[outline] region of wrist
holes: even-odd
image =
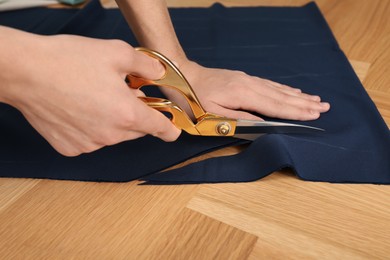
[[[200,75],[199,74],[201,70],[202,66],[195,62],[187,59],[186,60],[182,60],[182,61],[177,63],[177,66],[189,83],[192,85]]]

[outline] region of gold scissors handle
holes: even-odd
[[[206,112],[201,105],[195,93],[190,85],[184,76],[174,64],[167,58],[161,54],[155,51],[145,48],[139,47],[135,49],[140,51],[152,57],[157,59],[164,65],[165,69],[165,73],[163,77],[159,79],[153,80],[145,79],[130,75],[126,78],[131,82],[131,87],[138,89],[144,86],[148,85],[152,85],[171,88],[176,90],[180,92],[186,99],[192,110],[196,119],[200,118],[206,114]]]
[[[144,48],[137,48],[135,49],[159,60],[165,66],[165,74],[161,79],[153,80],[146,79],[131,75],[127,75],[127,80],[130,87],[133,88],[138,89],[144,86],[149,86],[151,85],[172,88],[180,92],[186,99],[196,119],[195,124],[190,118],[187,113],[174,103],[168,100],[164,99],[149,97],[140,98],[149,106],[157,110],[164,112],[169,112],[172,116],[172,121],[176,126],[192,135],[217,136],[233,136],[235,131],[236,123],[237,123],[235,119],[230,119],[206,112],[201,105],[194,91],[184,76],[174,64],[167,58],[158,52]]]
[[[148,97],[140,97],[140,99],[144,101],[148,106],[162,112],[166,112],[170,113],[172,117],[171,121],[178,127],[192,135],[200,135],[192,121],[186,113],[178,106],[174,103],[169,100],[160,98]]]

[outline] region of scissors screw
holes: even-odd
[[[223,123],[219,123],[216,128],[217,133],[224,136],[228,135],[231,129],[231,128],[230,124],[226,122],[221,122]]]

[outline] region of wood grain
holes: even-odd
[[[381,189],[374,185],[340,185],[310,182],[301,187],[301,182],[290,173],[280,174],[271,175],[260,182],[212,185],[203,185],[191,200],[187,207],[225,223],[255,235],[259,238],[258,243],[262,244],[262,251],[266,251],[265,244],[272,253],[279,252],[283,254],[296,252],[297,256],[334,259],[341,255],[348,258],[371,257],[380,257],[384,258],[388,255],[390,234],[390,208],[390,190],[377,194]]]
[[[5,209],[20,197],[30,190],[31,189],[40,182],[40,180],[18,179],[8,179],[0,178],[0,212]]]
[[[277,172],[257,182],[228,184],[169,186],[139,186],[138,182],[120,183],[100,183],[0,178],[0,259],[286,259],[389,259],[390,253],[390,187],[378,185],[339,185],[324,183],[305,182],[298,179],[290,172]],[[389,71],[390,53],[390,0],[320,0],[316,1],[328,22],[341,47],[345,52],[361,81],[386,122],[390,126],[390,75]],[[308,0],[221,0],[227,6],[296,6],[307,4]],[[214,0],[168,0],[168,4],[175,7],[210,6]],[[226,150],[221,150],[194,160],[237,153],[244,147],[234,147]],[[114,0],[103,0],[104,6],[115,8]]]

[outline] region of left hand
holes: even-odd
[[[179,64],[179,68],[192,86],[202,105],[206,111],[232,118],[259,120],[259,118],[248,112],[253,112],[270,117],[285,119],[305,121],[318,119],[321,113],[327,112],[330,108],[329,103],[321,102],[320,96],[305,94],[299,89],[257,77],[251,76],[240,71],[235,71],[223,69],[206,68],[194,62],[189,61]],[[171,99],[188,112],[189,109],[187,104],[180,94],[173,90],[164,90],[165,94]]]

